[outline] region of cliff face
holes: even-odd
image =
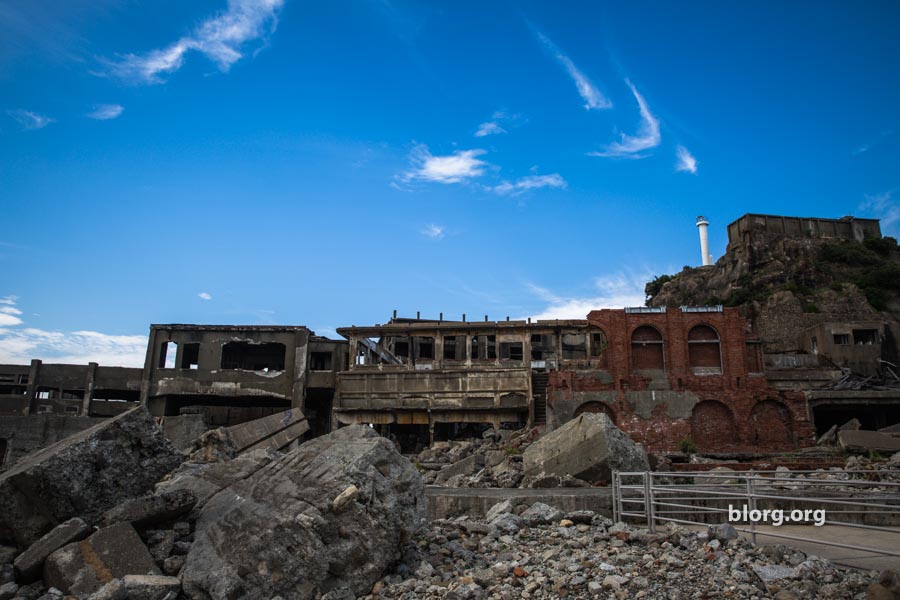
[[[732,246],[713,266],[686,269],[671,277],[663,276],[647,285],[648,305],[677,307],[683,305],[724,304],[728,306],[740,306],[760,336],[768,342],[766,348],[767,352],[791,352],[799,349],[798,339],[802,331],[823,322],[884,321],[896,336],[900,329],[900,258],[894,238],[871,239],[863,243],[816,238],[793,238],[760,233],[747,243]]]

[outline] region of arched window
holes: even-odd
[[[656,328],[648,325],[637,327],[632,334],[631,344],[632,352],[632,361],[633,369],[637,370],[652,369],[664,369],[664,344],[662,336]]]
[[[690,330],[688,336],[689,364],[695,374],[721,374],[722,366],[719,336],[715,329],[707,325],[697,325]]]

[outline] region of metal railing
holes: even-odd
[[[900,478],[900,470],[844,470],[837,472],[809,471],[758,471],[721,473],[711,472],[613,472],[612,483],[613,516],[615,522],[627,520],[645,523],[651,533],[655,533],[658,524],[670,522],[687,525],[708,525],[731,523],[735,530],[750,535],[753,543],[757,543],[757,535],[861,551],[883,556],[900,557]],[[816,523],[883,532],[892,542],[889,549],[860,546],[833,540],[782,533],[769,529],[758,531],[757,519],[731,521],[729,511],[737,504],[741,518],[758,510],[761,517],[765,510],[774,520],[773,510],[781,510],[785,524],[810,525],[812,530],[817,529],[809,517],[816,511],[823,511]],[[895,481],[872,480],[883,476]],[[825,476],[847,477],[842,479],[825,478]],[[801,519],[795,519],[796,511],[800,511]]]

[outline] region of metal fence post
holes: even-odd
[[[644,506],[648,529],[652,527],[652,522],[650,504],[650,480],[648,472],[642,473],[644,492]]]
[[[756,500],[754,494],[753,470],[748,472],[746,483],[748,514],[756,509]],[[757,543],[756,526],[755,519],[749,518],[751,531],[751,538],[754,545]]]
[[[652,534],[656,532],[655,516],[653,480],[653,472],[647,472],[646,474],[649,484],[647,487],[649,493],[648,500],[648,507],[649,529]]]
[[[619,471],[615,469],[612,473],[612,500],[613,522],[615,523],[619,521],[619,494],[620,492]]]

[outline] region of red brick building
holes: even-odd
[[[548,421],[554,427],[585,411],[606,412],[619,427],[651,451],[677,451],[683,439],[691,441],[702,452],[790,450],[812,444],[812,428],[803,392],[771,388],[764,373],[762,346],[736,308],[709,307],[672,309],[642,307],[619,310],[603,309],[588,314],[589,331],[595,348],[604,348],[586,370],[562,369],[550,373],[548,391]]]

